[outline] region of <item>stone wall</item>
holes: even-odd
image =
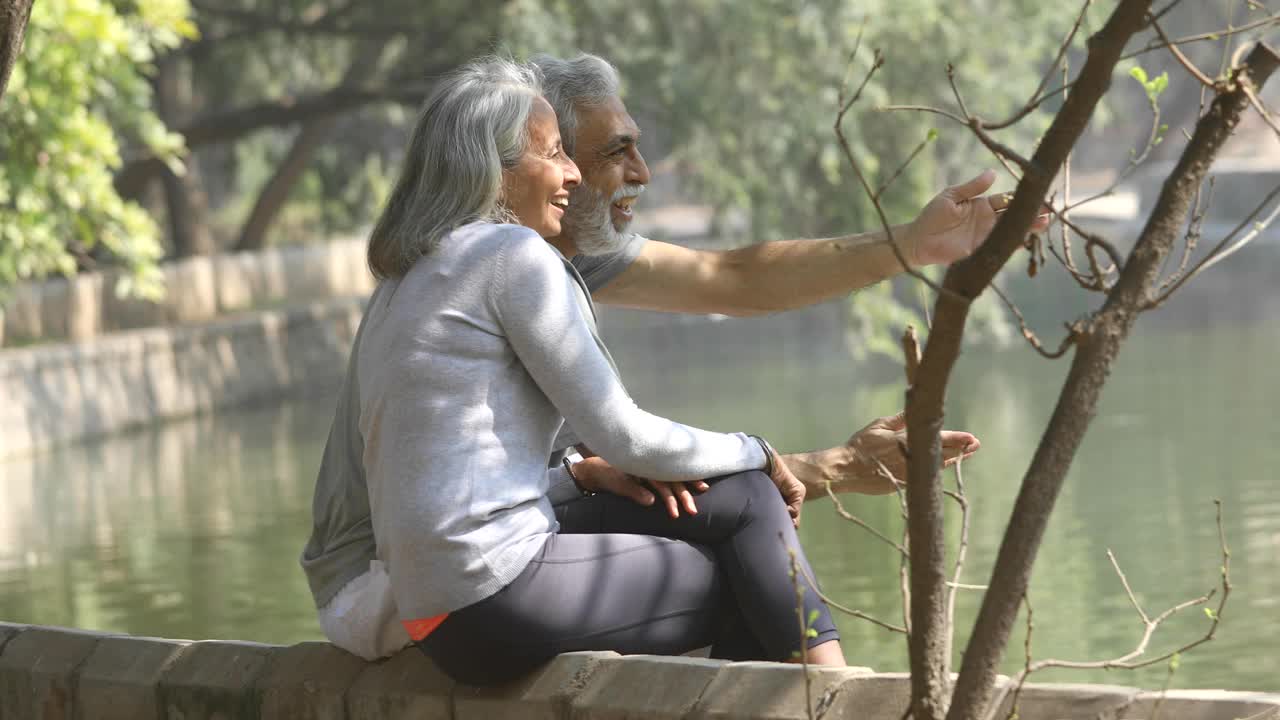
[[[194,325],[126,331],[103,336],[90,343],[40,346],[0,351],[0,448],[0,458],[28,452],[57,444],[220,408],[270,401],[291,393],[327,390],[344,375],[348,352],[363,310],[363,300],[353,297]]]
[[[456,720],[679,720],[800,720],[807,717],[804,673],[800,666],[758,662],[733,663],[689,657],[623,656],[610,652],[567,653],[521,680],[498,688],[478,688],[454,683],[414,648],[378,663],[368,663],[323,642],[281,646],[231,641],[179,641],[0,623],[0,719],[15,720],[78,718],[82,720],[227,719],[265,718],[379,720],[393,718]],[[1024,687],[1018,716],[1022,720],[1085,718],[1150,718],[1158,702],[1161,720],[1280,720],[1280,695],[1216,691],[1171,691],[1165,695],[1115,685],[1046,685]],[[900,673],[875,673],[867,668],[825,669],[810,669],[811,695],[816,717],[867,720],[900,720],[909,694],[909,680]]]
[[[117,272],[87,273],[18,286],[10,291],[0,315],[0,343],[21,344],[67,340],[83,341],[111,331],[206,321],[230,313],[272,305],[368,295],[376,284],[366,265],[364,240],[348,239],[316,244],[270,248],[258,252],[187,258],[160,266],[167,293],[160,303],[117,297]]]

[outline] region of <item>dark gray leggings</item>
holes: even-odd
[[[525,673],[563,651],[612,650],[627,654],[678,654],[710,645],[712,657],[739,660],[786,660],[799,650],[801,637],[794,586],[789,577],[792,549],[804,572],[813,577],[782,499],[768,475],[753,470],[710,481],[711,489],[695,497],[699,514],[672,519],[659,504],[647,508],[606,493],[575,500],[555,508],[561,526],[519,576],[496,594],[453,613],[418,646],[455,680],[478,685],[500,683]],[[829,611],[802,575],[805,620],[817,611],[808,647],[839,638]]]

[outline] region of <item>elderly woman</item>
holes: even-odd
[[[568,260],[578,250],[557,238],[570,191],[579,181],[578,169],[562,150],[555,114],[542,97],[536,69],[497,58],[472,62],[441,81],[429,99],[413,136],[404,169],[370,240],[369,263],[381,281],[365,313],[334,432],[347,421],[359,431],[339,443],[331,436],[325,464],[345,462],[348,472],[322,474],[316,497],[317,523],[356,528],[365,482],[373,534],[390,582],[388,598],[360,590],[371,580],[325,570],[344,547],[341,531],[314,536],[303,557],[327,634],[344,645],[360,644],[334,630],[339,613],[375,615],[390,602],[412,641],[459,681],[486,684],[509,680],[561,652],[592,649],[673,655],[710,644],[713,658],[791,660],[806,643],[810,663],[844,664],[832,617],[806,579],[812,577],[792,525],[804,492],[766,442],[753,436],[702,431],[647,413],[630,400],[596,331],[591,296]],[[623,473],[668,483],[708,480],[695,514],[678,517],[591,489]],[[567,444],[562,425],[574,430],[574,441],[598,455],[573,465],[548,464]],[[808,633],[798,628],[792,558],[800,565]]]

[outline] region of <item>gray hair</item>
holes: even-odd
[[[556,113],[563,147],[570,156],[574,155],[579,108],[587,108],[601,105],[609,99],[619,94],[619,78],[616,68],[599,56],[583,53],[571,60],[567,60],[544,54],[534,56],[530,62],[541,71],[544,95]]]
[[[502,172],[517,165],[528,144],[527,121],[535,99],[542,94],[537,68],[500,57],[477,58],[440,79],[428,96],[412,137],[400,176],[370,236],[367,261],[374,275],[381,279],[404,276],[417,259],[432,250],[451,230],[474,221],[511,221],[510,213],[501,207]]]

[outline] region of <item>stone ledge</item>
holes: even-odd
[[[254,690],[255,682],[264,669],[271,654],[279,650],[279,646],[233,641],[202,641],[192,643],[158,679],[157,686],[165,717],[195,720],[221,718],[251,719],[259,717]]]
[[[127,637],[108,637],[100,640],[79,671],[76,698],[81,720],[161,720],[165,714],[159,691],[160,679],[190,643],[180,641]]]
[[[805,720],[810,716],[805,706],[808,698],[816,715],[824,712],[847,687],[857,679],[872,673],[871,668],[861,667],[834,668],[812,667],[808,669],[808,689],[803,667],[766,662],[740,662],[726,665],[701,694],[699,703],[687,717],[691,720],[733,720],[741,716],[742,708],[752,708],[753,717],[762,720]]]
[[[325,643],[303,643],[289,647],[230,641],[177,641],[0,622],[0,718],[28,720],[79,718],[83,720],[148,719],[277,718],[375,720],[406,718],[477,720],[604,720],[639,718],[770,720],[806,718],[804,672],[799,666],[757,662],[739,663],[685,657],[623,656],[608,651],[563,654],[523,679],[500,687],[478,688],[455,683],[414,647],[384,661],[368,663]],[[1160,694],[1123,686],[1027,684],[1019,701],[1022,720],[1093,719],[1142,720],[1157,710],[1161,720],[1280,720],[1280,694],[1210,690],[1175,690]],[[829,669],[809,668],[816,717],[900,720],[909,696],[909,677],[903,673],[874,673],[866,668]]]

